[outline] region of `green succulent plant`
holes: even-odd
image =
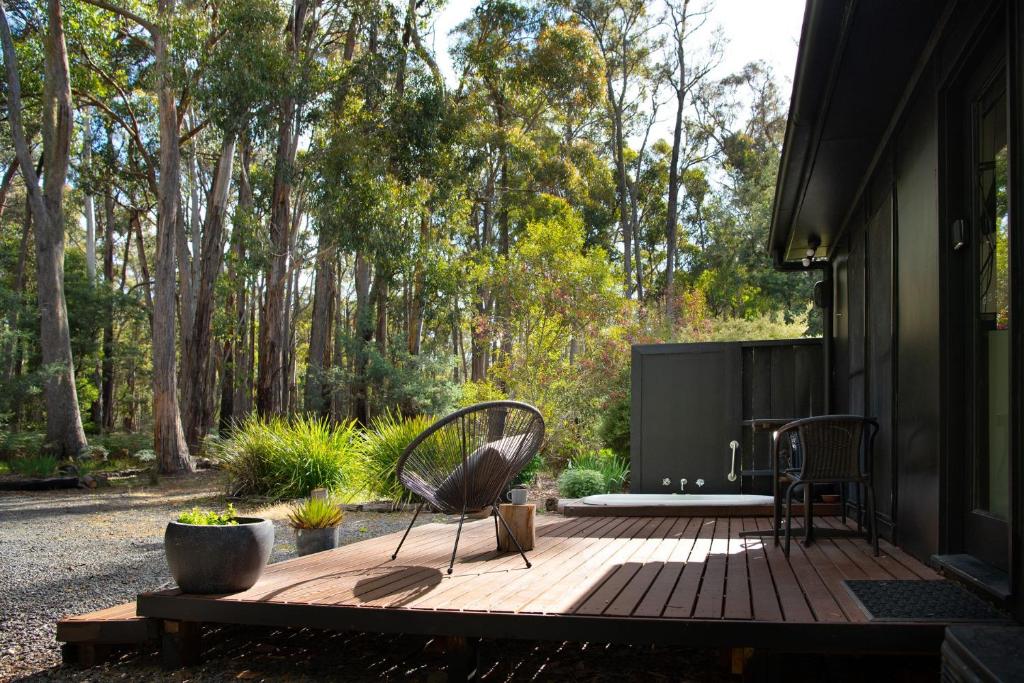
[[[344,513],[335,500],[320,498],[311,498],[293,507],[288,516],[290,525],[296,529],[314,529],[331,528],[337,526],[343,521]]]

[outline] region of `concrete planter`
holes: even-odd
[[[183,592],[199,594],[224,594],[244,591],[256,583],[269,559],[274,541],[274,528],[272,522],[257,518],[237,518],[238,524],[229,526],[197,525],[170,522],[165,532],[165,551],[171,574]]]
[[[295,529],[298,556],[302,556],[336,548],[339,544],[340,528],[339,526],[325,528],[307,529]]]

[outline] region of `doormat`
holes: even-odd
[[[1008,616],[998,611],[983,600],[957,584],[946,580],[845,580],[847,588],[869,614],[872,620],[921,621],[1007,621]]]

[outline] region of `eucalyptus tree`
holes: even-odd
[[[330,103],[313,140],[311,155],[315,162],[314,210],[321,251],[339,249],[352,255],[355,304],[349,340],[352,416],[364,423],[369,419],[371,403],[369,373],[371,362],[386,363],[389,353],[389,289],[404,269],[410,246],[430,231],[432,201],[436,199],[432,178],[445,172],[449,113],[443,80],[431,55],[424,50],[419,34],[424,17],[417,16],[415,3],[402,10],[385,3],[363,5],[353,53],[338,60],[339,70],[331,88]],[[307,406],[322,410],[322,382],[325,342],[319,329],[310,350],[312,387],[307,387]]]
[[[636,288],[633,271],[634,223],[630,195],[629,141],[638,131],[642,136],[651,123],[650,110],[643,108],[653,99],[651,90],[655,83],[653,58],[658,49],[657,18],[652,15],[646,0],[567,0],[569,11],[592,35],[604,62],[604,75],[607,113],[610,126],[609,147],[612,154],[616,178],[619,227],[623,245],[623,289],[626,296],[631,296]]]
[[[590,36],[565,22],[551,22],[545,13],[522,3],[504,0],[482,3],[460,27],[455,56],[461,71],[459,99],[473,123],[467,127],[466,138],[479,179],[473,223],[476,257],[482,266],[473,298],[475,320],[472,326],[472,379],[485,380],[491,361],[491,342],[496,335],[499,356],[510,353],[513,340],[510,330],[511,294],[501,281],[486,276],[502,261],[508,260],[517,234],[525,228],[521,207],[531,206],[539,193],[569,194],[577,173],[569,153],[598,96],[600,79],[600,58]]]
[[[84,0],[89,4],[115,14],[129,26],[126,32],[133,42],[141,42],[151,52],[157,102],[159,151],[157,164],[143,139],[138,139],[137,152],[146,159],[146,173],[157,200],[156,252],[152,320],[153,397],[154,443],[161,472],[190,471],[194,468],[182,425],[178,394],[178,373],[176,344],[178,232],[181,209],[180,202],[181,170],[180,137],[184,116],[179,116],[179,90],[175,79],[176,65],[172,49],[178,27],[182,25],[177,0],[157,0],[149,17],[107,0]],[[138,126],[125,121],[126,128],[139,137]],[[196,28],[200,22],[190,22],[189,26]],[[185,90],[181,95],[182,100],[189,97]]]
[[[707,162],[715,152],[712,135],[697,120],[686,121],[686,107],[701,106],[701,102],[693,97],[720,62],[723,45],[720,30],[714,33],[699,55],[694,54],[694,38],[705,25],[712,8],[710,4],[691,6],[691,0],[668,0],[666,4],[670,23],[670,37],[668,54],[665,66],[666,74],[675,98],[675,109],[669,170],[667,210],[665,220],[666,249],[665,272],[665,299],[666,317],[671,325],[675,311],[675,278],[677,255],[679,192],[682,185],[681,177],[691,168]]]
[[[210,124],[216,161],[211,173],[199,235],[193,235],[193,253],[179,247],[183,272],[179,285],[182,298],[190,303],[182,312],[182,333],[181,337],[183,422],[186,440],[192,449],[197,448],[213,423],[215,379],[211,359],[213,343],[212,324],[217,302],[215,285],[223,265],[231,182],[238,137],[255,121],[265,126],[284,80],[282,30],[286,19],[275,0],[229,0],[220,4],[211,27],[212,33],[219,36],[214,47],[200,54],[197,65],[197,89],[195,107]],[[189,270],[194,271],[194,277],[188,277]],[[191,144],[198,145],[198,135]],[[183,244],[179,231],[178,244]]]
[[[40,317],[42,361],[50,375],[45,385],[47,441],[60,456],[76,457],[87,444],[79,408],[64,286],[65,214],[65,187],[70,161],[73,115],[69,69],[63,21],[63,9],[60,0],[49,0],[46,4],[46,24],[41,121],[43,176],[41,180],[36,172],[29,139],[22,118],[21,78],[13,36],[6,9],[0,4],[0,28],[7,83],[7,108],[17,159],[24,179],[34,226],[36,249],[37,291]]]

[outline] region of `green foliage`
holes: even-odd
[[[492,382],[482,381],[469,381],[461,385],[456,408],[463,408],[480,403],[507,399],[508,397],[503,391]]]
[[[544,459],[541,454],[536,454],[516,476],[511,483],[514,485],[519,485],[530,486],[535,482],[538,475],[544,466]]]
[[[267,496],[273,499],[292,499],[307,496],[314,488],[325,488],[333,492],[352,492],[362,486],[364,465],[362,440],[354,422],[333,424],[324,419],[301,417],[290,420],[275,418],[265,419],[251,416],[235,427],[228,438],[216,441],[210,447],[210,456],[220,462],[229,475],[232,491],[237,495]]]
[[[434,418],[427,416],[417,416],[406,418],[395,411],[389,411],[373,419],[364,434],[365,443],[364,447],[367,487],[374,495],[398,505],[412,500],[413,495],[398,482],[396,470],[398,460],[405,449],[414,439],[434,422]]]
[[[25,477],[36,478],[41,478],[48,477],[54,474],[58,465],[57,459],[51,456],[43,455],[35,455],[37,456],[18,457],[8,461],[10,468],[14,473]]]
[[[147,450],[151,452],[153,447],[152,435],[148,433],[114,432],[90,437],[90,444],[104,447],[112,457],[135,457],[141,460],[139,453]]]
[[[137,468],[140,464],[137,460],[128,458],[114,458],[105,460],[85,460],[77,463],[76,468],[80,474],[88,474],[98,472],[115,472]]]
[[[601,472],[595,470],[570,468],[563,471],[558,480],[558,490],[560,495],[567,498],[580,498],[607,492],[607,483]]]
[[[600,435],[603,445],[621,458],[628,459],[630,454],[631,416],[631,401],[628,395],[611,402],[606,411],[601,422]]]
[[[190,510],[180,513],[177,519],[178,523],[203,526],[226,526],[238,524],[236,511],[233,504],[229,503],[223,513],[210,510],[204,510],[194,507]]]
[[[319,529],[336,527],[343,521],[344,513],[336,501],[322,498],[310,498],[294,506],[288,516],[290,525],[296,529]]]
[[[578,455],[570,460],[568,467],[574,470],[589,470],[599,472],[602,476],[605,486],[604,492],[621,492],[629,481],[630,468],[629,459],[620,456],[608,449],[603,449],[596,452],[590,452]]]
[[[0,442],[0,454],[5,458],[25,457],[39,454],[45,448],[45,434],[38,432],[12,432],[3,434],[3,438]]]

